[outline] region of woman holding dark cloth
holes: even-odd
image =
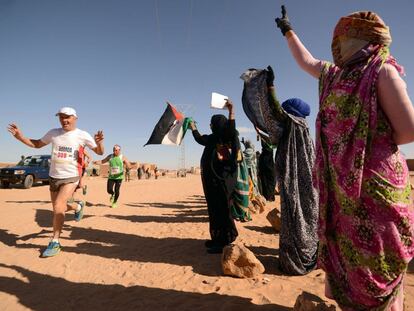
[[[258,177],[260,185],[261,193],[267,201],[271,202],[275,201],[275,191],[276,183],[275,170],[275,166],[273,156],[273,148],[262,139],[260,139],[261,141],[262,150],[258,158]]]
[[[226,106],[229,112],[229,116],[228,120],[224,115],[213,115],[211,119],[210,127],[213,133],[209,135],[201,135],[198,131],[193,121],[190,124],[194,138],[200,145],[205,146],[201,159],[200,164],[202,172],[201,177],[209,215],[209,228],[211,240],[206,241],[207,252],[212,253],[221,253],[223,247],[235,241],[238,235],[234,220],[231,214],[232,195],[235,189],[237,178],[237,157],[240,150],[240,145],[235,125],[233,105],[231,101],[227,100]]]
[[[326,273],[325,295],[337,301],[342,310],[403,310],[403,282],[408,264],[414,255],[414,216],[408,167],[398,145],[414,142],[414,111],[405,83],[401,78],[402,68],[390,53],[391,36],[389,28],[377,14],[367,11],[354,13],[340,18],[334,30],[332,44],[333,63],[315,59],[303,45],[292,28],[283,5],[282,16],[275,21],[285,37],[291,53],[301,68],[319,80],[319,109],[316,125],[316,159],[314,169],[314,184],[319,192],[319,265]]]
[[[318,195],[312,184],[312,172],[315,156],[314,146],[309,131],[308,125],[305,119],[310,113],[310,106],[299,98],[291,98],[280,104],[276,97],[273,84],[274,76],[273,69],[269,65],[266,82],[268,88],[270,111],[270,116],[266,118],[266,126],[270,129],[274,127],[283,127],[283,133],[279,140],[275,158],[276,176],[280,191],[281,203],[281,226],[279,248],[280,253],[279,258],[281,271],[291,275],[303,275],[308,273],[316,267],[318,243],[317,231],[318,211]]]

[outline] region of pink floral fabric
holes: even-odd
[[[344,69],[326,62],[320,77],[320,108],[317,119],[316,160],[314,168],[314,183],[319,192],[319,265],[326,273],[332,294],[342,308],[356,310],[386,310],[398,295],[407,266],[414,253],[414,215],[412,207],[411,190],[406,162],[397,145],[393,142],[391,126],[378,103],[376,83],[382,66],[385,62],[394,65],[397,69],[401,69],[390,55],[387,47],[376,46],[370,49],[370,54],[366,59]]]

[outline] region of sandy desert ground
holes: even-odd
[[[67,214],[61,241],[64,250],[56,257],[45,259],[38,257],[50,238],[52,214],[48,186],[36,186],[27,190],[17,187],[9,189],[0,189],[0,310],[213,310],[227,310],[278,311],[291,310],[298,295],[305,291],[324,299],[324,272],[316,270],[306,276],[296,277],[285,276],[278,269],[278,236],[270,226],[264,214],[255,215],[253,221],[238,225],[240,237],[238,241],[253,251],[266,268],[266,273],[254,279],[240,279],[221,275],[221,255],[211,255],[206,253],[203,241],[209,238],[206,207],[199,175],[187,175],[187,178],[166,178],[126,182],[122,186],[119,206],[115,209],[109,208],[109,197],[106,193],[106,180],[100,177],[88,178],[89,193],[85,196],[87,203],[84,219],[80,223],[73,221],[73,213]],[[406,311],[414,311],[414,266],[412,264],[405,280]],[[273,202],[267,206],[267,212],[279,203]]]

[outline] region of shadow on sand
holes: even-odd
[[[110,215],[106,217],[122,220],[124,220],[136,223],[156,222],[161,223],[194,223],[198,222],[203,223],[208,223],[207,209],[188,210],[186,209],[184,210],[173,211],[175,212],[170,214],[165,214],[162,216],[158,216],[126,215]]]
[[[142,262],[165,263],[182,266],[189,266],[193,268],[194,272],[202,275],[213,276],[221,276],[221,255],[211,255],[206,253],[203,240],[191,238],[179,238],[171,237],[161,238],[141,236],[134,234],[71,226],[67,220],[63,228],[70,231],[70,240],[83,241],[74,246],[66,246],[63,239],[62,251],[107,258]],[[19,248],[30,248],[43,249],[45,245],[36,245],[23,242],[38,237],[48,237],[52,223],[52,211],[48,210],[38,209],[35,216],[36,223],[43,229],[39,232],[20,237],[5,230],[0,230],[0,240],[7,245]],[[202,215],[206,213],[205,209],[181,209],[168,216],[146,216],[132,215],[128,216],[118,215],[111,215],[112,218],[140,223],[153,221],[161,223],[194,222],[207,222],[208,218]],[[281,273],[278,267],[278,250],[264,247],[254,247],[249,247],[266,268],[266,273],[280,275]],[[159,205],[175,208],[186,206],[181,204],[167,204],[155,203]]]
[[[3,229],[0,229],[0,242],[11,247],[13,247],[25,249],[38,249],[39,253],[39,257],[41,253],[41,249],[45,247],[43,246],[27,243],[18,243],[18,241],[24,241],[33,238],[41,236],[44,234],[48,234],[50,237],[50,232],[43,230],[37,233],[36,233],[22,237],[20,237]]]
[[[278,275],[287,275],[284,273],[280,270],[279,260],[278,255],[279,257],[279,249],[274,249],[261,246],[258,247],[254,246],[248,246],[247,248],[253,252],[258,260],[262,263],[265,268],[265,273],[269,274]]]
[[[5,201],[5,203],[11,203],[28,204],[51,204],[51,203],[50,199],[49,201],[45,200],[26,200],[22,201]]]
[[[36,212],[35,216],[35,220],[39,227],[44,228],[52,228],[53,222],[53,213],[51,210],[47,210],[37,209]],[[75,221],[74,218],[74,211],[70,211],[65,214],[65,222],[63,226],[65,230],[67,226],[66,223],[68,222]],[[84,214],[83,219],[89,218],[94,216],[89,215],[85,215]]]
[[[274,235],[278,234],[274,228],[270,226],[258,227],[260,226],[245,226],[244,228],[254,231],[267,234]]]
[[[167,263],[182,266],[188,266],[192,267],[194,272],[202,275],[211,276],[218,276],[222,275],[221,266],[221,255],[207,255],[203,240],[179,238],[159,238],[145,237],[129,234],[101,230],[89,228],[72,227],[68,225],[65,228],[71,231],[70,240],[85,240],[89,242],[81,242],[74,246],[65,246],[64,239],[62,242],[62,251],[79,254],[84,254],[106,258],[143,262],[162,263]],[[41,230],[40,232],[21,237],[0,228],[0,242],[13,247],[26,249],[31,248],[39,250],[39,255],[46,245],[41,245],[26,243],[18,243],[34,238],[50,236],[50,232],[46,230]]]
[[[19,237],[17,235],[10,233],[7,232],[9,231],[2,229],[0,229],[0,242],[8,246],[15,246],[18,244],[16,243]]]
[[[206,205],[204,204],[193,205],[183,204],[160,203],[140,203],[132,202],[134,203],[129,203],[125,204],[126,206],[135,207],[146,207],[159,208],[178,209],[186,209],[199,208],[206,207]],[[188,204],[188,201],[184,202]],[[199,203],[201,202],[196,202]]]
[[[201,223],[208,222],[208,217],[180,216],[175,217],[159,216],[137,216],[139,215],[131,216],[112,215],[107,217],[122,220],[126,220],[131,222],[138,223],[154,222],[163,223],[194,223],[199,222]]]
[[[111,205],[107,204],[99,203],[95,203],[87,201],[85,203],[87,204],[84,204],[88,207],[106,207],[111,208]]]
[[[15,265],[11,266],[0,264],[0,267],[11,269],[22,275],[28,281],[23,281],[15,278],[0,276],[0,291],[15,296],[20,304],[32,310],[40,310],[45,311],[58,310],[62,311],[67,310],[138,310],[142,311],[165,310],[238,310],[265,311],[287,311],[291,308],[274,304],[260,305],[255,305],[247,298],[217,294],[217,293],[204,294],[139,286],[133,286],[127,287],[116,284],[75,283],[65,279],[39,273]]]
[[[221,255],[210,255],[206,253],[203,240],[184,238],[162,238],[144,237],[131,234],[121,233],[88,228],[72,227],[70,238],[76,240],[85,240],[89,242],[78,243],[76,247],[67,247],[63,246],[63,251],[102,257],[142,262],[162,263],[166,263],[183,266],[189,266],[193,267],[194,272],[204,275],[215,276],[221,275]]]

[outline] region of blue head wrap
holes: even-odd
[[[295,116],[304,118],[310,114],[310,107],[307,103],[302,100],[298,98],[290,98],[282,103],[282,108],[288,113]]]

